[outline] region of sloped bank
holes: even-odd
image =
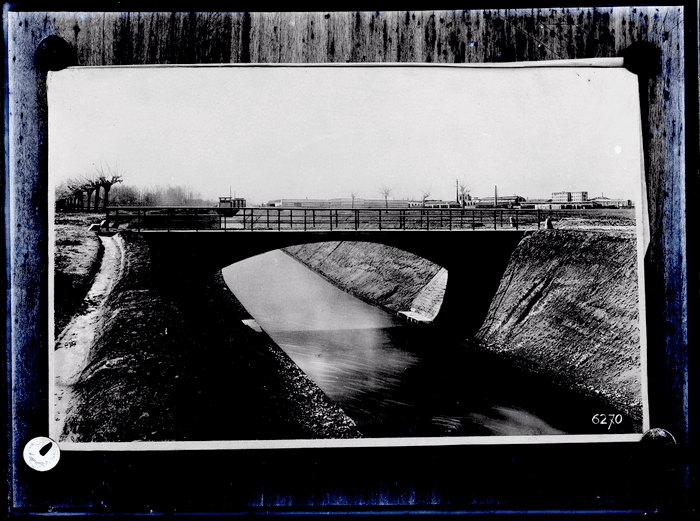
[[[63,438],[75,441],[204,441],[209,440],[347,438],[360,436],[352,421],[263,333],[255,332],[240,321],[250,317],[227,288],[220,273],[207,275],[178,272],[176,268],[159,266],[157,271],[151,265],[149,248],[143,238],[129,232],[122,232],[125,260],[122,275],[104,304],[101,326],[91,347],[87,365],[72,388],[73,402],[67,412]]]
[[[565,386],[599,399],[636,420],[641,419],[641,383],[636,244],[634,231],[618,229],[605,231],[569,230],[543,230],[535,232],[523,239],[512,255],[496,295],[483,295],[491,300],[489,311],[476,339],[489,350],[506,356],[520,366]],[[357,242],[335,243],[330,242],[291,247],[285,251],[339,287],[367,301],[395,311],[414,307],[423,300],[422,308],[437,312],[444,293],[444,270],[424,259],[397,249],[377,244]],[[435,291],[437,281],[443,281],[442,291]]]
[[[635,233],[617,231],[542,230],[525,237],[513,253],[496,295],[492,299],[487,317],[476,339],[495,352],[506,354],[526,367],[565,385],[596,396],[635,419],[641,419],[641,365],[636,247]]]
[[[348,241],[335,241],[287,247],[283,250],[338,287],[363,300],[393,312],[414,310],[432,320],[438,313],[445,290],[447,272],[439,266],[423,258],[396,248],[376,243]]]

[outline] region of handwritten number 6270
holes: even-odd
[[[596,425],[607,425],[607,429],[610,430],[613,425],[618,425],[622,422],[623,418],[621,414],[608,413],[610,414],[597,414],[593,415],[592,419],[592,423]]]

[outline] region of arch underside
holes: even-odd
[[[424,258],[448,270],[448,280],[442,307],[435,319],[436,323],[450,325],[459,324],[460,331],[467,335],[473,335],[484,320],[491,300],[497,289],[512,252],[527,232],[517,231],[377,231],[341,231],[316,232],[152,232],[144,232],[140,234],[148,245],[154,272],[171,280],[180,272],[205,274],[220,270],[233,263],[270,251],[290,246],[324,242],[348,241],[377,243],[397,248]]]

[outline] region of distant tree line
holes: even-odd
[[[209,206],[215,203],[203,199],[200,193],[187,186],[180,186],[162,185],[144,188],[123,184],[123,174],[118,167],[113,168],[108,165],[104,166],[99,165],[92,173],[71,178],[58,185],[56,189],[56,211],[102,211],[108,206]]]
[[[174,185],[159,185],[148,187],[136,187],[129,185],[121,185],[115,188],[109,203],[113,206],[209,206],[216,204],[215,202],[203,199],[200,193],[188,186]]]

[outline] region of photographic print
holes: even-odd
[[[645,380],[645,339],[642,261],[647,237],[642,182],[643,169],[637,77],[612,60],[514,67],[405,65],[73,67],[48,75],[51,254],[50,436],[65,449],[179,447],[339,446],[637,440],[648,427]]]

